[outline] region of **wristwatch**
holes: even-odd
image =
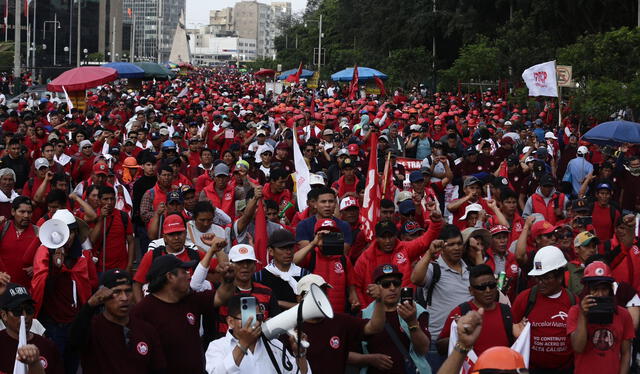
[[[464,355],[467,355],[468,353],[472,348],[473,347],[466,347],[463,345],[459,342],[459,341],[455,343],[454,349]]]

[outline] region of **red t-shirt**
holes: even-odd
[[[605,207],[601,207],[598,203],[595,203],[592,212],[592,223],[595,230],[596,236],[602,241],[604,241],[612,238],[614,234],[614,228],[615,220],[620,216],[620,212],[616,212],[614,222],[611,221],[611,212],[609,206]]]
[[[39,350],[41,363],[47,374],[62,374],[64,369],[59,352],[54,343],[50,340],[34,333],[28,343],[37,346]],[[0,373],[13,373],[18,344],[18,340],[14,339],[7,334],[6,329],[0,332]]]
[[[136,272],[133,279],[137,282],[143,284],[147,284],[146,276],[151,266],[153,259],[153,251],[149,250],[144,254]],[[184,249],[175,256],[184,262],[192,261],[191,260],[186,249]],[[210,264],[210,269],[215,269],[218,263],[216,258],[212,258]],[[204,256],[204,252],[198,250],[198,254],[201,260]]]
[[[491,310],[484,309],[482,328],[480,335],[474,345],[473,349],[478,356],[482,354],[487,349],[496,346],[510,346],[504,326],[504,322],[500,305],[496,304],[495,308]],[[450,313],[437,339],[449,338],[451,326],[456,316],[461,316],[461,309],[458,305]],[[478,310],[478,308],[473,302],[469,302],[472,310]]]
[[[465,201],[461,206],[459,206],[457,210],[453,211],[453,224],[457,226],[461,230],[467,229],[466,221],[461,221],[460,218],[464,216],[466,207],[473,203],[469,201]],[[481,205],[483,208],[483,210],[489,214],[491,214],[494,212],[488,206],[486,202],[483,198],[479,198],[476,203]]]
[[[614,314],[613,323],[604,325],[587,323],[587,342],[583,353],[575,353],[575,369],[574,373],[578,374],[583,373],[617,373],[620,371],[621,351],[621,343],[625,340],[634,339],[635,333],[631,316],[625,308],[617,306],[617,312]],[[579,313],[579,305],[575,305],[570,308],[567,324],[567,334],[570,334],[576,330]]]
[[[337,373],[344,372],[346,366],[349,351],[357,351],[361,350],[360,343],[363,338],[364,328],[368,320],[359,318],[343,313],[336,313],[333,319],[324,319],[318,323],[303,322],[303,332],[307,335],[310,346],[307,352],[307,357],[313,373]],[[330,354],[331,359],[326,358]]]
[[[25,266],[23,262],[24,251],[36,236],[35,232],[31,224],[18,236],[13,221],[12,221],[0,244],[0,260],[6,268],[6,272],[11,276],[11,281],[29,288],[31,287],[31,279],[23,269]],[[0,230],[2,229],[2,225],[0,225]]]
[[[129,218],[125,229],[121,211],[117,209],[113,209],[112,213],[106,219],[106,243],[105,247],[106,261],[106,270],[117,269],[126,269],[128,262],[128,254],[126,237],[133,234],[133,226]],[[98,270],[102,272],[102,261],[103,257],[102,252],[103,247],[102,240],[104,233],[101,233],[98,240],[94,244],[94,252],[98,260],[96,265]]]
[[[560,296],[554,299],[537,293],[535,305],[527,317],[531,325],[531,345],[530,368],[539,369],[558,369],[569,367],[573,361],[573,351],[566,332],[568,312],[571,304],[567,291],[563,289]],[[528,289],[518,295],[512,306],[512,314],[514,323],[520,322],[524,316],[531,289]],[[576,304],[580,303],[576,296]]]

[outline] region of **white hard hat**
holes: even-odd
[[[534,258],[533,269],[527,274],[530,276],[538,276],[543,275],[551,271],[559,269],[567,265],[567,261],[562,252],[557,246],[545,246],[537,251]]]
[[[550,131],[545,133],[545,139],[552,139],[556,140],[558,139],[553,132]]]

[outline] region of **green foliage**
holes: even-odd
[[[103,53],[97,52],[93,52],[95,53],[90,53],[88,56],[88,61],[95,62],[101,62],[105,61],[105,57]]]
[[[501,75],[504,70],[503,62],[499,59],[500,51],[497,47],[491,45],[491,42],[483,36],[477,43],[465,45],[460,52],[460,56],[455,60],[452,67],[443,71],[441,77],[441,84],[444,86],[453,87],[459,79],[463,82],[493,80]]]

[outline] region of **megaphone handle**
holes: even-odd
[[[289,330],[287,330],[287,334],[291,336],[296,339],[298,339],[298,336],[294,328]],[[310,345],[310,343],[303,339],[300,340],[300,344],[303,348],[307,349]]]

